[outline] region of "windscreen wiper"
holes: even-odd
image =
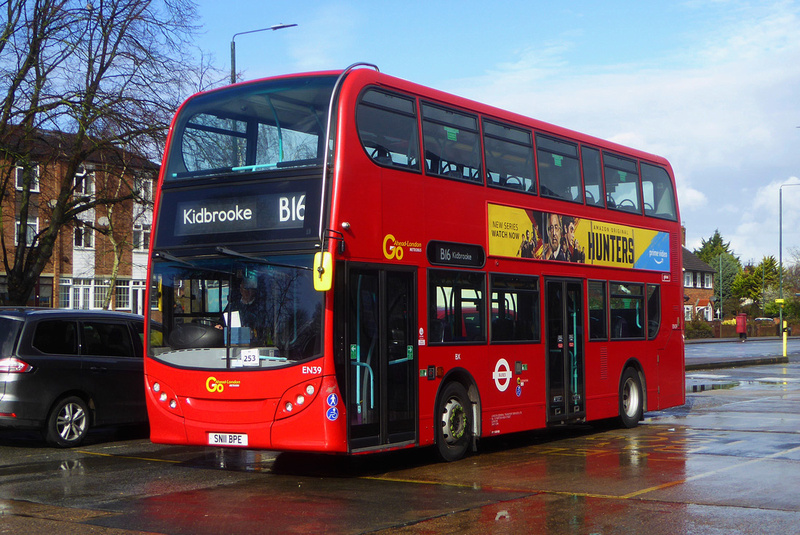
[[[200,267],[187,261],[179,258],[165,251],[157,251],[152,254],[154,259],[161,259],[181,264],[190,267],[195,268]]]
[[[270,266],[312,271],[312,268],[303,266],[285,264],[272,262],[266,259],[253,256],[235,251],[226,247],[219,246],[214,249],[221,254],[233,257],[241,258],[251,262],[262,264]]]
[[[232,275],[232,271],[227,271],[219,269],[211,268],[192,263],[177,257],[165,251],[158,251],[153,253],[153,259],[160,259],[180,264],[199,271],[204,272],[228,276]]]

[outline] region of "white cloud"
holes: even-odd
[[[457,82],[450,90],[484,102],[667,157],[676,171],[682,215],[689,235],[709,238],[717,227],[742,260],[777,254],[777,185],[787,181],[798,165],[797,154],[800,143],[800,100],[797,93],[800,83],[800,50],[798,5],[784,2],[768,5],[745,5],[737,14],[740,19],[725,21],[701,41],[684,43],[663,65],[644,69],[634,65],[610,64],[578,69],[561,58],[570,43],[554,43],[543,49],[521,51],[517,59],[499,64],[484,76]],[[800,230],[800,210],[792,225]],[[785,219],[784,232],[790,223]]]

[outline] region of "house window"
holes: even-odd
[[[86,310],[90,309],[90,300],[92,289],[92,279],[74,279],[72,289],[72,301],[71,308]]]
[[[713,278],[712,274],[706,272],[705,276],[705,280],[704,287],[709,289],[713,288]]]
[[[146,251],[149,246],[151,225],[147,224],[135,224],[133,230],[133,249],[139,251]]]
[[[93,197],[95,192],[95,176],[94,172],[88,172],[83,166],[79,166],[74,178],[75,192],[76,196],[89,197]]]
[[[25,233],[26,234],[25,243],[26,246],[31,246],[39,230],[38,227],[38,219],[28,219],[26,228]],[[15,245],[19,244],[20,229],[21,225],[21,221],[17,219],[15,228],[14,241]]]
[[[103,308],[106,299],[108,295],[110,287],[110,281],[103,279],[94,279],[94,291],[93,308],[98,309]]]
[[[24,186],[24,180],[27,172],[30,172],[32,176],[31,178],[30,189],[31,192],[39,192],[39,185],[40,169],[38,164],[32,163],[28,168],[18,165],[15,169],[15,181],[17,190],[22,190]]]
[[[131,309],[130,300],[130,280],[117,280],[115,287],[115,309]]]
[[[689,272],[685,272],[684,275],[684,286],[688,288],[694,287],[693,286],[693,273]]]
[[[93,230],[84,224],[80,224],[75,227],[74,236],[74,242],[75,248],[86,249],[90,249],[94,247],[93,238]]]
[[[134,186],[135,192],[139,198],[138,200],[144,203],[152,202],[152,181],[150,178],[140,177],[136,177],[134,180]]]
[[[59,307],[66,309],[72,308],[72,304],[71,300],[72,294],[72,279],[66,278],[61,278],[59,282]]]

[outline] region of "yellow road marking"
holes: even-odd
[[[128,456],[113,454],[104,453],[81,450],[77,450],[78,453],[82,453],[88,455],[111,457],[125,459],[139,460],[146,461],[156,462],[171,463],[180,463],[184,461],[151,458],[132,456]]]
[[[545,490],[488,486],[478,486],[484,490],[538,494],[545,494],[604,499],[621,499],[626,500],[638,497],[648,493],[664,489],[715,475],[756,463],[800,451],[800,446],[790,449],[777,452],[767,456],[749,460],[686,478],[668,482],[622,495],[610,495],[578,492]],[[462,488],[476,488],[476,485],[450,482],[417,480],[404,478],[396,478],[377,476],[366,476],[361,479],[403,483],[446,486]]]
[[[619,497],[623,499],[627,499],[639,496],[647,493],[692,481],[712,476],[752,464],[775,458],[795,452],[800,451],[800,447],[796,447],[791,449],[782,451],[763,457],[753,459],[700,474],[683,479],[644,489],[621,496]]]

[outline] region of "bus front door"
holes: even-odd
[[[548,423],[553,424],[585,417],[584,370],[584,318],[581,280],[546,280],[546,331]]]
[[[346,387],[349,445],[351,451],[378,449],[388,446],[416,442],[416,297],[414,272],[382,269],[351,268],[347,276],[346,349]]]

